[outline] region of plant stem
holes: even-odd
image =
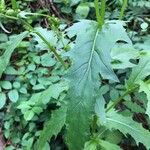
[[[92,133],[93,137],[96,130],[97,121],[98,119],[96,115],[93,116],[92,127]]]
[[[35,33],[41,38],[48,47],[54,54],[55,56],[58,60],[59,62],[60,60],[60,62],[66,70],[67,68],[64,61],[63,60],[58,53],[57,53],[55,48],[51,45],[50,44],[42,35],[43,34],[38,33],[40,32],[34,31],[33,32]]]
[[[12,8],[12,9],[16,11],[18,7],[17,4],[16,0],[11,0]]]
[[[45,38],[42,34],[34,30],[34,28],[29,24],[25,21],[21,19],[20,19],[30,30],[39,36],[48,47],[49,49],[50,50],[54,53],[55,57],[59,60],[57,61],[61,61],[60,62],[64,67],[66,70],[67,68],[64,61],[63,60],[60,56],[56,51],[56,50]]]
[[[106,4],[106,0],[101,0],[101,24],[102,22],[101,26],[104,24],[105,18]]]
[[[18,18],[17,17],[11,16],[4,14],[0,13],[0,16],[6,18],[14,20],[18,20]]]
[[[8,18],[14,20],[18,20],[22,21],[29,29],[31,33],[31,31],[38,35],[47,46],[48,46],[49,50],[50,50],[54,53],[55,57],[59,60],[57,61],[61,61],[60,62],[64,67],[66,70],[67,68],[64,61],[63,60],[57,52],[55,48],[42,36],[42,34],[34,30],[34,28],[27,22],[20,18],[16,17],[10,16],[3,14],[0,13],[0,16]]]
[[[122,101],[124,97],[136,90],[138,87],[139,86],[136,86],[131,89],[126,90],[124,94],[116,99],[115,102],[106,109],[106,113],[116,106],[117,105]]]
[[[128,0],[124,0],[123,3],[120,14],[119,19],[120,20],[122,20],[124,16],[124,13],[128,5]]]
[[[98,26],[101,30],[102,28],[102,27],[105,21],[104,22],[105,18],[106,4],[106,0],[101,0],[101,10],[99,10],[99,0],[95,0],[94,2],[95,6],[96,16],[98,24]]]
[[[101,23],[101,19],[99,7],[99,0],[95,0],[94,2],[96,15],[97,20],[99,28],[100,26],[101,28],[102,21]]]

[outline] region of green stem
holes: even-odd
[[[18,7],[17,4],[16,0],[11,0],[12,8],[12,9],[16,11]]]
[[[63,60],[58,53],[57,53],[55,48],[51,45],[50,44],[42,35],[41,33],[40,35],[40,33],[36,31],[32,31],[35,33],[41,38],[51,51],[53,52],[55,56],[58,60],[59,61],[60,61],[62,65],[63,65],[66,70],[67,68],[64,61]]]
[[[3,14],[0,13],[0,16],[8,18],[14,20],[20,20],[29,28],[30,32],[32,31],[33,32],[39,36],[48,47],[49,49],[50,50],[54,53],[55,57],[59,60],[57,61],[61,61],[60,62],[64,67],[66,70],[67,68],[64,61],[63,60],[57,52],[55,48],[42,36],[42,34],[34,30],[34,28],[28,23],[22,19],[17,17],[10,16]]]
[[[45,14],[35,13],[28,13],[27,15],[37,16],[44,17],[45,17],[52,20],[53,21],[54,21],[53,17],[50,16]]]
[[[106,109],[106,113],[116,106],[117,105],[123,100],[123,98],[129,94],[130,94],[136,90],[138,90],[136,89],[140,86],[136,85],[133,85],[131,88],[127,89],[123,95],[116,99],[114,103]],[[146,84],[150,84],[150,80],[148,80],[144,82],[148,83]]]
[[[139,87],[137,86],[136,86],[131,89],[126,90],[124,94],[116,99],[115,102],[106,109],[106,113],[116,106],[117,105],[122,101],[124,97],[133,92]]]
[[[102,22],[101,26],[104,24],[105,18],[106,4],[106,0],[101,0],[101,24]]]
[[[64,67],[66,70],[67,68],[64,61],[63,60],[60,56],[56,51],[56,50],[45,38],[42,34],[34,30],[34,28],[29,24],[25,21],[21,19],[20,19],[29,29],[40,37],[44,43],[48,46],[49,50],[50,50],[54,53],[55,57],[59,60],[57,61],[61,61],[60,62]]]
[[[95,7],[96,17],[98,24],[99,27],[101,27],[102,21],[101,23],[101,19],[99,7],[99,0],[95,0],[94,3]]]
[[[105,18],[106,4],[106,0],[101,0],[101,10],[99,10],[99,0],[95,0],[94,2],[95,6],[96,16],[98,24],[98,27],[101,29],[104,23]]]
[[[0,13],[0,16],[6,18],[14,20],[18,20],[18,18],[17,17],[11,16],[4,14]]]
[[[122,20],[124,16],[124,13],[128,5],[128,0],[124,0],[123,3],[120,14],[119,19],[120,20]]]
[[[94,137],[94,133],[96,132],[97,121],[98,119],[96,115],[93,116],[92,127],[92,134]]]

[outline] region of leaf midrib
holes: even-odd
[[[98,34],[100,30],[101,29],[97,28],[94,38],[91,52],[90,56],[88,62],[87,60],[88,64],[87,69],[86,69],[84,74],[82,78],[80,80],[78,84],[80,84],[80,83],[85,76],[87,73],[88,75],[88,71],[89,72],[92,60],[94,51],[95,51],[96,39],[97,41]]]
[[[140,134],[142,133],[137,130],[126,124],[117,120],[111,119],[112,118],[107,118],[107,120],[109,120],[113,122],[115,122],[122,125],[127,127],[133,130],[134,131],[138,132]]]

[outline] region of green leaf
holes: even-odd
[[[123,135],[120,131],[116,130],[111,131],[111,132],[108,130],[104,132],[102,130],[102,133],[106,133],[101,135],[103,135],[105,140],[109,142],[114,144],[118,144],[121,143],[122,139],[123,139]]]
[[[4,104],[5,106],[6,101],[6,97],[5,93],[0,93],[0,109],[3,108]]]
[[[54,31],[50,30],[45,29],[47,28],[38,27],[34,29],[36,30],[35,31],[39,32],[52,46],[56,46],[57,42],[57,37]],[[32,33],[34,37],[34,40],[38,42],[37,47],[37,48],[41,48],[39,49],[41,50],[49,49],[47,46],[39,36],[36,35],[38,34]]]
[[[40,150],[50,150],[50,146],[48,142],[47,141],[43,149]]]
[[[45,54],[41,56],[41,62],[42,66],[49,67],[54,66],[56,62],[56,61],[53,57],[52,59],[52,55],[50,54]]]
[[[19,89],[21,85],[20,86],[20,82],[14,82],[13,85],[14,88]]]
[[[139,42],[135,44],[135,48],[137,48],[141,50],[148,50],[149,52],[150,48],[150,43],[149,45],[150,41],[150,35],[146,35],[148,36],[144,36],[142,39],[142,41],[140,44]]]
[[[147,96],[148,101],[146,110],[146,114],[150,117],[150,83],[142,82],[144,81],[139,81],[140,88],[139,92],[145,92]]]
[[[134,102],[134,103],[131,101],[124,101],[126,102],[122,102],[133,112],[138,113],[145,113],[144,107],[143,109],[140,105],[139,105]]]
[[[26,121],[30,121],[34,116],[35,113],[31,110],[26,111],[24,113],[24,117]]]
[[[105,100],[103,96],[101,95],[99,95],[96,101],[95,108],[95,112],[99,118],[101,123],[105,124],[106,122],[105,109]]]
[[[76,9],[76,13],[77,17],[81,19],[85,19],[88,15],[90,10],[89,6],[86,4],[82,4],[78,5],[78,7]]]
[[[100,140],[100,144],[103,149],[106,150],[121,150],[121,149],[118,145],[114,144],[111,143],[103,140]]]
[[[145,22],[144,21],[141,25],[141,29],[144,30],[146,30],[148,28],[149,24]]]
[[[113,60],[111,61],[113,62],[111,62],[114,69],[120,69],[131,68],[135,66],[135,64],[131,63],[130,60],[133,59],[137,58],[139,54],[139,52],[133,48],[133,46],[129,44],[118,44],[112,49],[111,54]]]
[[[10,81],[4,81],[0,82],[1,87],[6,90],[13,88],[12,87],[12,85]]]
[[[18,98],[19,100],[19,95],[17,90],[14,89],[14,90],[9,91],[8,94],[9,99],[13,102],[17,102]]]
[[[97,150],[97,146],[99,145],[99,140],[93,139],[85,143],[84,148],[83,150]]]
[[[79,150],[83,148],[85,142],[89,139],[90,135],[90,123],[91,117],[94,111],[94,105],[96,101],[97,95],[98,90],[101,83],[99,77],[99,73],[104,79],[108,79],[113,81],[118,82],[118,79],[112,69],[111,64],[111,59],[110,52],[118,40],[125,41],[131,43],[126,33],[124,28],[122,27],[122,23],[118,22],[112,22],[106,23],[103,27],[101,32],[97,27],[97,23],[93,21],[85,20],[80,22],[73,25],[68,31],[68,36],[72,37],[77,35],[74,48],[70,51],[68,55],[73,59],[73,64],[68,74],[68,78],[70,81],[70,89],[68,93],[68,98],[66,98],[68,102],[67,123],[68,124],[67,129],[67,136],[66,140],[70,150]]]
[[[150,66],[149,68],[150,64],[150,60],[149,62],[150,58],[150,53],[148,52],[142,52],[144,53],[141,57],[137,66],[133,68],[130,76],[127,82],[126,81],[127,87],[127,88],[131,88],[139,81],[145,79],[149,74],[150,76]]]
[[[97,150],[97,148],[100,144],[102,150],[121,150],[121,149],[118,145],[114,144],[111,143],[107,141],[101,140],[97,138],[98,139],[93,139],[85,143],[84,150]]]
[[[28,34],[28,32],[24,32],[12,38],[11,41],[10,41],[6,43],[1,47],[1,44],[0,47],[2,48],[6,49],[5,50],[4,54],[1,56],[0,57],[0,77],[1,77],[4,71],[5,71],[8,64],[10,60],[12,54],[15,49],[20,43]]]
[[[47,121],[46,122],[44,126],[44,128],[41,133],[40,136],[37,148],[39,150],[43,149],[43,148],[48,140],[51,139],[52,136],[57,136],[57,135],[61,130],[65,123],[66,119],[66,114],[67,108],[65,105],[56,110],[52,112],[52,114],[51,118]]]
[[[1,33],[0,34],[0,42],[7,42],[8,41],[8,37],[7,34]]]
[[[142,125],[134,121],[133,121],[131,117],[125,117],[121,115],[114,111],[109,111],[107,115],[107,119],[105,120],[107,120],[106,127],[110,129],[110,130],[114,129],[118,130],[124,134],[124,135],[129,134],[134,138],[138,146],[139,143],[141,143],[145,145],[147,149],[150,149],[150,141],[149,143],[150,136],[150,132],[142,127]]]
[[[48,89],[44,90],[43,92],[37,93],[32,96],[29,101],[32,101],[33,102],[46,104],[52,99],[50,98],[58,99],[58,98],[62,92],[67,90],[68,88],[68,84],[65,82],[61,82],[59,83],[50,85]]]
[[[70,0],[70,5],[73,6],[78,4],[81,0]]]

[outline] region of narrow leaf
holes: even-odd
[[[57,136],[57,135],[61,130],[65,123],[66,119],[66,106],[63,106],[61,107],[57,110],[53,111],[51,118],[45,123],[44,128],[41,133],[40,136],[37,148],[39,150],[43,149],[46,143],[53,135],[56,136]]]
[[[26,36],[27,36],[28,32],[24,32],[16,36],[10,41],[2,45],[2,47],[0,44],[0,47],[5,49],[5,51],[3,55],[1,56],[0,57],[0,76],[1,78],[2,74],[5,70],[10,60],[12,54],[15,49]]]
[[[100,144],[103,149],[106,150],[121,150],[121,149],[118,145],[110,143],[110,142],[102,140],[100,140]]]

